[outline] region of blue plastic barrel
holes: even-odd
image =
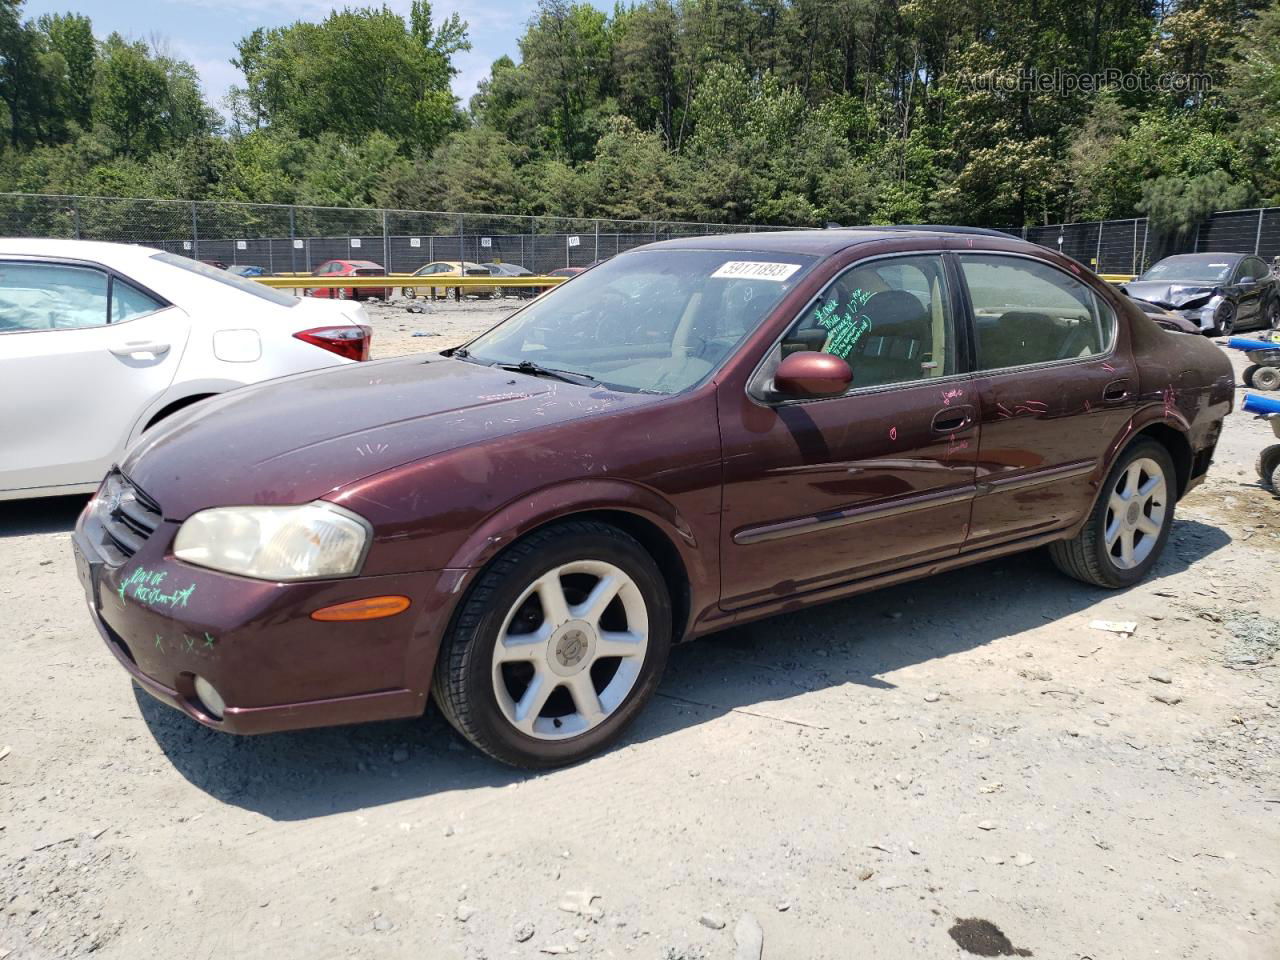
[[[1260,340],[1244,337],[1232,337],[1227,341],[1227,346],[1234,349],[1245,350],[1280,350],[1280,342]]]
[[[1280,399],[1253,394],[1246,394],[1241,410],[1247,412],[1266,415],[1280,415]]]

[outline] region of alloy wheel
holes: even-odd
[[[1142,458],[1131,463],[1117,479],[1109,498],[1104,537],[1109,558],[1119,569],[1132,569],[1143,563],[1151,553],[1158,541],[1165,522],[1168,505],[1167,485],[1164,470],[1154,459]]]
[[[542,740],[558,740],[582,734],[604,722],[622,705],[640,677],[649,644],[648,610],[639,587],[623,569],[604,561],[582,560],[558,566],[540,576],[524,590],[506,615],[494,646],[492,665],[493,688],[499,708],[509,724],[524,735]]]

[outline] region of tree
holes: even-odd
[[[431,149],[461,122],[449,84],[454,74],[452,55],[469,47],[466,25],[454,14],[437,27],[431,24],[431,6],[424,0],[414,0],[409,23],[388,8],[333,11],[321,24],[298,22],[285,28],[254,30],[237,44],[238,57],[231,62],[245,74],[245,86],[232,89],[231,104],[238,129],[245,130],[280,124],[311,140],[329,132],[354,145],[378,131],[393,139],[405,154],[413,147]]]
[[[439,210],[460,210],[479,213],[519,213],[525,205],[518,168],[523,152],[499,133],[490,129],[474,128],[453,133],[431,156],[419,153],[412,166],[401,169],[387,184],[381,195],[383,204],[400,209]]]
[[[64,15],[44,15],[38,21],[39,30],[47,37],[49,48],[61,57],[64,73],[62,80],[65,100],[60,106],[67,120],[74,122],[82,130],[88,130],[92,121],[93,94],[98,60],[97,46],[89,18],[81,15],[69,13]]]

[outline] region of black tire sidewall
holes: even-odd
[[[558,539],[519,561],[504,574],[484,606],[474,627],[454,636],[452,642],[468,644],[462,680],[476,734],[490,753],[505,761],[524,767],[544,768],[560,766],[587,759],[616,739],[652,696],[663,675],[671,643],[671,605],[665,581],[652,557],[630,537],[605,533],[567,532]],[[530,583],[548,570],[577,560],[604,560],[624,570],[638,586],[646,603],[649,626],[649,645],[641,673],[625,701],[599,726],[575,737],[557,741],[545,741],[529,737],[512,728],[497,703],[492,684],[492,651],[507,613]],[[467,611],[465,607],[460,621],[467,621]]]
[[[1100,568],[1107,580],[1117,587],[1127,587],[1142,581],[1159,560],[1171,533],[1176,503],[1177,479],[1172,458],[1163,444],[1150,440],[1143,440],[1126,449],[1110,471],[1089,521],[1095,528],[1095,552]],[[1105,541],[1106,517],[1110,496],[1119,477],[1134,460],[1148,458],[1158,462],[1164,472],[1167,492],[1166,518],[1154,548],[1144,561],[1132,569],[1121,569],[1112,560]]]

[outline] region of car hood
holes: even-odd
[[[183,520],[196,510],[219,505],[307,503],[368,476],[459,447],[662,398],[651,395],[628,394],[533,377],[429,354],[325,369],[242,388],[184,410],[150,432],[129,453],[121,468],[137,486],[159,503],[167,520]]]
[[[1124,290],[1132,297],[1155,303],[1167,307],[1179,309],[1201,305],[1219,291],[1219,287],[1212,284],[1167,283],[1156,281],[1136,281],[1124,284]]]

